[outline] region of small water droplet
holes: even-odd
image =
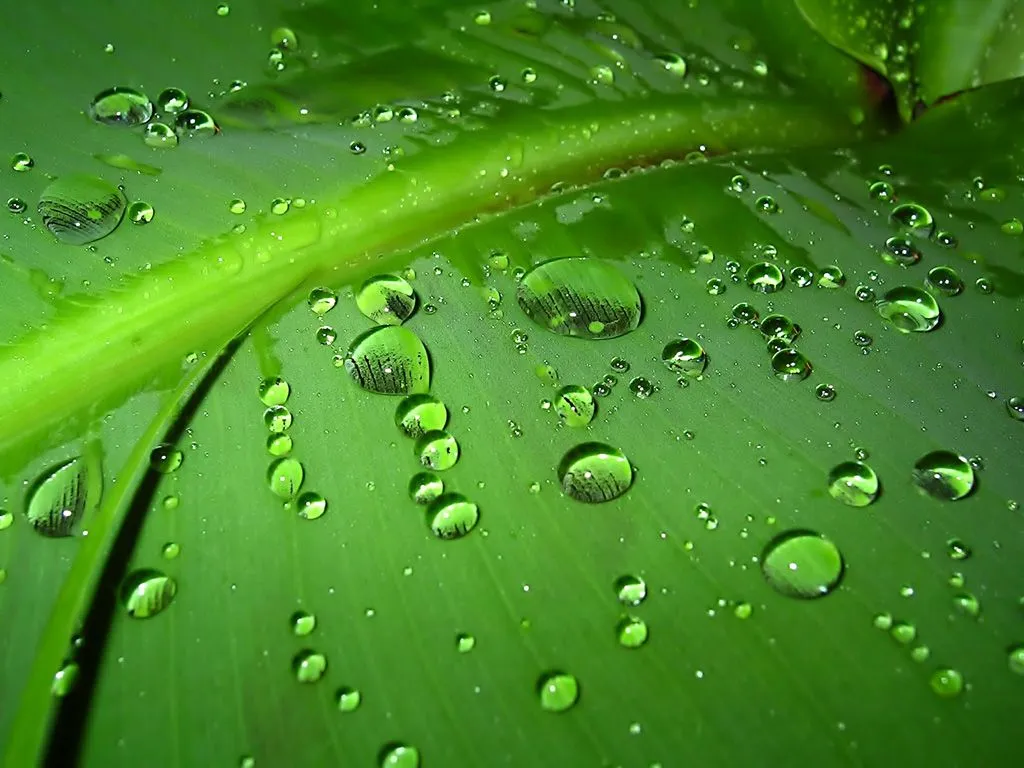
[[[292,662],[292,670],[297,681],[303,683],[314,683],[319,681],[327,670],[327,659],[325,655],[310,649],[303,649],[294,656]]]
[[[176,147],[179,142],[178,136],[170,126],[162,122],[151,122],[146,125],[142,134],[144,144],[149,147],[160,149],[170,149]]]
[[[336,704],[339,711],[347,713],[356,710],[359,706],[361,702],[361,692],[357,689],[349,687],[340,687],[336,693]]]
[[[312,491],[308,491],[301,494],[298,498],[296,502],[297,513],[299,517],[308,520],[314,520],[319,518],[326,512],[327,506],[327,500],[320,494]]]
[[[883,255],[884,259],[892,263],[903,266],[911,266],[919,262],[922,257],[920,249],[906,236],[893,236],[886,240]]]
[[[812,368],[810,361],[801,353],[794,349],[786,348],[778,351],[771,357],[771,366],[776,377],[783,381],[799,381],[805,379],[810,375]]]
[[[927,238],[933,234],[935,227],[934,219],[929,211],[922,206],[912,202],[898,205],[894,207],[890,215],[891,221],[914,235]]]
[[[278,459],[271,464],[268,470],[267,479],[270,490],[278,497],[287,500],[293,499],[301,487],[304,477],[304,469],[301,463],[293,458],[287,457]]]
[[[683,337],[670,342],[662,349],[662,361],[668,368],[677,374],[689,378],[695,378],[700,376],[707,367],[707,355],[702,345],[695,340]]]
[[[12,157],[11,164],[12,171],[21,172],[25,172],[31,170],[34,166],[34,159],[26,153],[22,152],[18,152]]]
[[[466,633],[460,633],[456,635],[456,648],[459,653],[469,653],[475,646],[476,641],[473,635]]]
[[[411,285],[403,278],[397,275],[386,274],[372,277],[364,282],[356,294],[356,303],[362,314],[380,325],[400,325],[412,315],[416,305],[416,295]]]
[[[442,429],[436,429],[424,432],[415,443],[414,451],[422,465],[434,471],[441,471],[449,469],[459,460],[459,446],[454,436]]]
[[[174,123],[175,132],[180,135],[186,135],[190,137],[202,137],[211,136],[220,133],[220,129],[211,115],[202,110],[194,109],[187,109],[176,116]]]
[[[626,616],[619,620],[616,629],[616,634],[619,644],[627,648],[638,648],[645,644],[648,638],[649,633],[647,624],[642,619],[632,616]]]
[[[404,395],[426,392],[429,387],[430,365],[426,350],[419,338],[405,327],[384,325],[371,329],[357,337],[352,343],[344,361],[344,365],[349,374],[363,389],[381,394]]]
[[[842,287],[845,283],[845,275],[839,267],[834,265],[830,265],[823,268],[818,278],[817,285],[822,288],[831,289]]]
[[[149,618],[163,611],[173,600],[177,591],[177,585],[174,579],[155,569],[139,569],[128,575],[120,588],[120,599],[129,617],[140,619]]]
[[[957,696],[962,692],[964,685],[963,675],[957,670],[947,667],[938,669],[931,676],[929,682],[931,689],[938,695],[944,698],[952,698]]]
[[[571,674],[559,671],[553,671],[542,675],[537,684],[537,691],[541,708],[550,712],[563,712],[574,706],[579,696],[579,684],[577,678]]]
[[[830,384],[820,384],[815,389],[815,396],[821,401],[826,402],[830,402],[834,400],[836,396],[836,388]]]

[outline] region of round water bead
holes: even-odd
[[[577,679],[574,675],[559,671],[552,671],[541,676],[537,685],[537,691],[541,708],[550,712],[562,712],[571,708],[579,698],[579,684]]]
[[[127,215],[130,222],[136,225],[142,225],[150,223],[153,219],[155,215],[155,209],[149,203],[142,201],[137,201],[130,204],[127,209]]]
[[[844,561],[838,548],[831,540],[815,532],[797,529],[784,532],[770,541],[762,556],[762,571],[769,584],[781,594],[789,597],[810,599],[824,596],[833,591],[839,583],[844,571]]]
[[[779,339],[787,345],[792,345],[800,334],[802,329],[787,317],[780,314],[770,314],[761,321],[760,326],[761,333],[766,337],[770,339]]]
[[[792,268],[790,274],[790,278],[798,287],[803,288],[808,287],[813,283],[814,275],[810,269],[802,266]]]
[[[86,175],[72,175],[62,177],[50,183],[41,194],[37,208],[44,225],[62,243],[81,245],[103,238],[113,232],[121,221],[127,206],[127,200],[121,190],[100,178]]]
[[[912,202],[898,205],[893,208],[890,214],[891,221],[915,235],[928,238],[933,234],[935,227],[934,220],[930,212],[922,206]]]
[[[161,112],[170,115],[176,115],[189,107],[189,96],[182,90],[175,87],[169,87],[160,92],[157,98],[157,105]]]
[[[773,293],[782,288],[785,280],[784,274],[778,266],[771,262],[763,262],[750,266],[745,273],[746,284],[752,289],[764,293]]]
[[[416,304],[416,295],[411,285],[402,277],[390,274],[373,276],[362,284],[356,295],[356,304],[360,311],[368,318],[381,325],[400,325],[413,314]]]
[[[964,685],[964,680],[962,674],[957,670],[949,667],[937,669],[931,676],[929,682],[931,689],[938,695],[944,698],[950,698],[958,696],[962,692]]]
[[[141,619],[152,617],[161,612],[173,601],[177,590],[177,585],[174,579],[154,569],[140,569],[129,574],[121,586],[119,592],[121,602],[129,617]]]
[[[596,339],[617,337],[632,331],[639,325],[642,308],[640,296],[634,284],[611,264],[597,259],[572,257],[548,261],[538,265],[524,275],[517,288],[517,301],[527,316],[539,325],[557,334]]]
[[[771,359],[771,366],[776,377],[784,381],[799,381],[805,379],[810,375],[812,368],[810,361],[801,353],[795,349],[785,348],[774,353]]]
[[[421,393],[408,396],[399,403],[395,413],[395,423],[403,433],[409,437],[417,438],[428,432],[442,430],[446,425],[448,418],[448,411],[443,402],[429,394]]]
[[[694,339],[684,337],[670,342],[662,349],[662,361],[668,368],[679,375],[689,378],[699,377],[707,367],[707,355],[702,345]]]
[[[344,367],[349,374],[363,389],[381,394],[404,395],[428,392],[430,376],[430,364],[426,349],[420,339],[411,331],[403,327],[382,325],[363,333],[352,342],[344,360]]]
[[[817,285],[822,288],[831,289],[842,287],[845,282],[845,276],[842,270],[837,266],[831,265],[823,268],[818,278]]]
[[[647,587],[645,582],[641,577],[630,574],[619,577],[615,582],[614,587],[618,600],[625,605],[636,606],[642,603],[646,597],[647,593]]]
[[[459,446],[454,436],[442,429],[434,429],[426,432],[419,437],[414,447],[414,451],[422,465],[432,470],[439,471],[450,469],[457,461],[459,457]]]
[[[911,286],[899,286],[888,291],[876,305],[879,315],[895,328],[904,332],[926,332],[935,328],[940,321],[941,313],[938,305],[933,297],[924,290]]]
[[[287,400],[290,394],[290,386],[288,382],[280,377],[268,377],[261,380],[258,390],[259,399],[268,407],[283,405]]]
[[[429,504],[441,495],[444,491],[444,483],[438,476],[430,472],[420,472],[412,477],[409,484],[408,491],[411,499],[417,503],[422,504]]]
[[[883,252],[883,257],[886,261],[903,266],[911,266],[919,262],[922,257],[921,251],[910,239],[905,236],[894,236],[887,239],[885,243],[885,248]]]
[[[295,497],[301,487],[304,477],[304,469],[301,463],[293,458],[287,457],[278,459],[270,465],[267,475],[268,486],[275,495],[285,500],[289,500]]]
[[[626,616],[619,621],[616,627],[616,636],[620,645],[626,648],[638,648],[645,644],[648,638],[649,632],[647,624],[642,619],[632,616]]]
[[[142,125],[150,120],[154,111],[153,105],[145,95],[131,88],[117,86],[105,90],[96,95],[88,110],[89,116],[97,122],[112,125],[133,126]]]
[[[266,409],[263,416],[264,423],[269,432],[276,434],[285,432],[290,428],[293,419],[291,413],[288,408],[282,405],[273,405]]]
[[[453,539],[463,537],[474,528],[479,519],[479,507],[461,494],[448,492],[442,494],[430,503],[427,512],[427,519],[431,530],[439,539]]]
[[[321,316],[335,307],[337,303],[337,294],[329,289],[324,287],[313,288],[307,298],[307,303],[313,313],[319,316]],[[244,202],[242,210],[244,211]]]
[[[928,285],[946,296],[954,296],[962,292],[964,285],[963,281],[955,270],[947,266],[938,266],[933,268],[928,272],[926,280]]]
[[[828,486],[829,494],[834,498],[852,507],[863,507],[869,505],[877,498],[880,488],[878,477],[872,468],[862,462],[848,461],[839,464],[831,470],[828,476]]]
[[[297,681],[303,683],[314,683],[319,681],[327,670],[327,659],[325,655],[310,649],[302,649],[293,657],[292,670]]]
[[[754,323],[758,321],[760,316],[756,308],[750,304],[745,302],[737,303],[732,309],[731,312],[732,317],[740,322],[749,323]]]
[[[408,745],[396,743],[388,743],[381,751],[379,755],[379,764],[380,768],[419,768],[420,762],[419,752],[416,748]]]
[[[596,409],[596,400],[589,390],[579,385],[566,385],[558,390],[554,399],[554,409],[558,416],[568,427],[584,427],[591,423],[594,417]]]
[[[314,520],[319,518],[325,513],[327,506],[327,500],[320,494],[312,491],[308,491],[301,494],[298,498],[296,503],[297,513],[299,517],[308,520]]]
[[[1006,407],[1007,411],[1011,417],[1019,421],[1024,421],[1024,397],[1012,396],[1006,400]]]
[[[607,444],[595,442],[588,442],[576,446],[568,451],[560,462],[557,472],[562,490],[567,495],[579,501],[590,503],[597,503],[609,501],[619,497],[629,489],[633,480],[633,470],[629,461],[621,451]]]
[[[964,457],[948,450],[939,450],[927,454],[916,462],[912,474],[913,482],[924,492],[936,499],[952,501],[962,499],[973,490],[975,483],[975,472],[970,462]]]

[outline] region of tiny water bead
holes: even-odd
[[[182,465],[184,457],[183,453],[172,445],[168,444],[161,444],[152,449],[150,456],[150,467],[159,474],[169,474],[174,472]]]
[[[948,297],[957,295],[963,291],[964,285],[963,281],[955,270],[947,266],[938,266],[931,269],[928,273],[926,279],[927,285]]]
[[[415,502],[419,504],[429,504],[439,497],[444,491],[444,483],[438,476],[430,472],[420,472],[413,476],[409,483],[408,490],[410,498]]]
[[[428,432],[442,430],[448,422],[448,411],[444,403],[432,395],[426,394],[415,394],[407,397],[400,402],[395,413],[395,423],[406,436],[413,438],[417,438]]]
[[[441,539],[456,539],[466,535],[474,528],[479,519],[479,507],[461,494],[448,492],[442,494],[430,503],[427,512],[427,517],[430,528],[434,535]]]
[[[319,287],[311,290],[307,298],[307,303],[312,312],[318,316],[322,316],[335,307],[338,299],[337,294],[329,289],[323,287]]]
[[[679,375],[689,378],[695,378],[700,376],[706,368],[708,360],[706,352],[700,343],[690,338],[683,337],[670,342],[663,348],[661,357],[663,362],[670,370]]]
[[[269,432],[274,433],[282,433],[289,429],[292,423],[292,415],[288,408],[282,405],[273,405],[265,410],[263,417],[264,423]]]
[[[590,424],[594,417],[596,409],[596,402],[592,393],[581,385],[565,385],[556,392],[554,400],[554,409],[560,420],[570,427],[584,427]]]
[[[315,615],[303,610],[298,610],[293,613],[289,619],[289,625],[293,634],[297,636],[307,636],[315,629],[317,622]]]
[[[293,458],[288,457],[278,459],[271,464],[268,470],[267,477],[268,485],[272,493],[285,500],[289,500],[295,497],[301,487],[304,477],[304,469],[301,463]]]
[[[115,86],[97,94],[88,108],[88,114],[94,121],[105,124],[131,127],[144,124],[152,118],[155,109],[152,103],[143,93],[128,87]]]
[[[441,471],[449,469],[459,460],[459,446],[454,436],[442,429],[434,429],[426,432],[419,437],[414,447],[414,451],[422,465],[434,471]]]
[[[752,289],[764,293],[773,293],[782,288],[785,280],[784,274],[780,268],[771,262],[763,262],[750,266],[745,273],[746,284]]]
[[[327,670],[327,656],[311,649],[302,649],[294,656],[292,662],[292,671],[297,681],[301,683],[314,683],[319,681]]]
[[[957,696],[963,691],[964,685],[964,680],[961,672],[955,669],[947,667],[937,669],[931,676],[929,680],[929,684],[932,690],[941,697],[946,698],[952,698]]]
[[[379,759],[379,764],[380,768],[418,768],[420,764],[420,759],[419,752],[416,747],[397,743],[390,743],[380,750]]]
[[[903,266],[912,266],[921,260],[922,254],[919,248],[908,238],[904,236],[894,236],[887,239],[885,243],[885,248],[883,252],[883,258],[891,263]]]
[[[568,451],[560,462],[557,473],[562,490],[565,494],[581,502],[598,503],[610,501],[619,497],[629,489],[633,480],[633,470],[629,461],[621,451],[607,444],[595,442],[588,442],[576,446]]]
[[[405,395],[428,392],[430,377],[430,364],[426,349],[420,339],[405,327],[382,325],[363,333],[352,342],[344,361],[344,367],[355,382],[362,388],[375,393],[393,395]]]
[[[912,474],[913,483],[928,495],[939,500],[954,501],[964,498],[973,490],[976,478],[974,468],[966,458],[948,450],[938,450],[927,454],[916,462]]]
[[[899,286],[888,291],[876,305],[879,315],[893,327],[903,332],[929,332],[938,325],[941,318],[941,312],[934,298],[924,290],[911,286]]]
[[[832,469],[828,476],[828,486],[829,494],[835,499],[853,507],[863,507],[869,505],[877,498],[880,488],[879,479],[872,468],[861,462],[850,461],[841,463]]]
[[[296,510],[299,517],[308,520],[314,520],[319,518],[326,512],[327,506],[327,500],[319,493],[309,491],[301,494],[296,501]]]
[[[917,236],[927,238],[933,234],[935,227],[934,219],[929,211],[922,206],[912,202],[898,205],[893,208],[890,214],[890,220],[895,224]]]
[[[155,569],[141,569],[133,572],[127,576],[119,591],[120,600],[129,617],[140,619],[149,618],[158,614],[170,605],[177,593],[177,585],[174,579]]]
[[[262,380],[258,388],[258,395],[260,399],[265,405],[270,407],[283,405],[287,400],[290,395],[290,386],[287,381],[279,377],[267,377]]]
[[[641,577],[630,574],[619,577],[615,582],[614,587],[616,595],[620,603],[630,606],[636,606],[641,604],[647,596],[647,586],[645,581]]]
[[[648,638],[649,632],[647,624],[642,619],[631,616],[627,616],[622,618],[618,623],[616,629],[616,635],[620,645],[627,648],[638,648],[645,644]]]
[[[798,381],[806,379],[810,375],[812,368],[810,361],[799,351],[789,348],[784,348],[772,355],[771,364],[774,375],[782,381]]]
[[[544,262],[536,266],[524,275],[517,288],[517,300],[524,313],[537,324],[554,333],[591,339],[614,338],[630,332],[639,325],[642,309],[640,296],[634,284],[614,266],[598,259],[571,257]]]
[[[416,304],[416,295],[411,285],[403,278],[397,275],[385,274],[371,277],[362,284],[356,295],[356,304],[362,314],[380,325],[400,325],[413,314]]]
[[[844,571],[844,561],[838,548],[831,540],[820,534],[807,530],[795,529],[780,534],[770,541],[763,554],[761,563],[764,576],[770,585],[779,593],[789,597],[809,599],[818,598],[831,593],[839,583]]]
[[[349,687],[343,687],[338,689],[335,695],[336,706],[340,712],[348,713],[356,710],[359,706],[361,702],[361,692],[357,689]]]
[[[541,708],[550,712],[562,712],[571,708],[577,701],[580,693],[578,680],[574,675],[560,671],[553,671],[542,675],[537,684],[537,692]]]
[[[37,210],[45,227],[61,242],[74,245],[83,245],[105,237],[115,230],[121,221],[127,206],[125,195],[120,189],[98,177],[86,175],[71,175],[57,178],[44,189],[39,199]]]

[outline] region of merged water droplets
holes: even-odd
[[[87,175],[70,175],[59,178],[48,185],[40,196],[37,209],[43,223],[58,240],[68,244],[83,245],[105,237],[114,231],[123,218],[127,203],[125,196],[121,190],[100,178]]]
[[[372,277],[363,283],[356,295],[356,304],[362,314],[380,325],[400,325],[413,314],[416,304],[416,295],[411,285],[401,276],[387,274]]]
[[[596,442],[587,442],[574,447],[565,454],[558,467],[557,473],[563,493],[577,500],[588,503],[598,503],[610,501],[624,494],[632,485],[633,469],[629,461],[621,451],[607,444]]]
[[[769,584],[781,594],[789,597],[809,599],[818,598],[831,593],[840,582],[845,565],[838,547],[829,539],[815,532],[797,529],[784,532],[770,541],[762,556],[762,571]]]
[[[405,327],[384,325],[366,331],[353,341],[344,360],[344,365],[349,374],[362,388],[372,392],[391,395],[405,395],[428,392],[430,375],[430,364],[426,349],[418,337]]]
[[[639,325],[642,308],[640,295],[633,283],[611,264],[596,259],[571,257],[544,262],[527,272],[519,283],[517,291],[517,301],[528,317],[539,325],[555,333],[592,339],[613,338],[630,332]]]

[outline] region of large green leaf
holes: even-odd
[[[152,224],[121,227],[90,250],[55,243],[34,215],[8,231],[0,375],[3,494],[14,523],[0,533],[2,645],[0,727],[7,763],[202,765],[414,764],[412,751],[383,758],[390,744],[414,747],[423,765],[836,764],[1010,764],[1021,624],[1011,569],[1024,545],[1014,526],[1020,492],[1011,397],[1021,354],[1018,194],[1022,144],[1014,128],[1021,83],[1001,83],[938,106],[905,132],[891,137],[855,62],[814,35],[791,4],[731,2],[685,8],[624,1],[601,5],[495,3],[485,8],[436,2],[234,8],[179,15],[127,5],[101,28],[83,5],[62,20],[95,55],[38,50],[38,80],[5,88],[0,117],[12,142],[36,158],[31,172],[9,175],[13,193],[34,201],[51,174],[100,173],[157,208]],[[431,394],[446,403],[461,457],[439,477],[480,507],[477,527],[456,541],[437,540],[408,486],[420,467],[412,441],[394,425],[399,400],[361,390],[343,366],[348,345],[372,327],[353,297],[364,278],[400,272],[416,291],[418,310],[405,324],[429,349]],[[521,272],[549,259],[580,255],[601,260],[642,295],[640,327],[618,338],[591,340],[556,334],[527,317],[516,300]],[[225,132],[163,152],[141,147],[138,132],[68,120],[95,92],[115,83],[205,91],[211,71],[252,82],[208,102]],[[79,455],[103,469],[103,500],[67,540],[40,537],[21,512],[45,473]],[[824,534],[839,547],[846,571],[829,595],[804,601],[770,585],[770,543],[800,529]],[[596,440],[623,451],[635,469],[631,488],[614,501],[587,505],[562,492],[559,467],[572,447]],[[883,320],[873,302],[898,285],[922,287],[935,266],[954,267],[967,285],[958,296],[939,296],[943,321],[929,333],[902,333]],[[805,381],[776,376],[763,333],[735,320],[742,301],[800,324],[795,346],[814,368]],[[973,458],[978,487],[955,503],[923,495],[911,480],[915,461],[938,448]],[[881,476],[882,495],[866,508],[846,506],[827,492],[829,471],[860,456]],[[169,73],[142,31],[171,22],[179,42],[220,38],[215,51],[188,44],[187,67]],[[590,427],[559,425],[557,388],[571,383],[602,392]],[[681,378],[661,361],[666,344],[683,335],[700,341],[710,360],[701,378]],[[562,714],[542,708],[537,681],[554,670],[577,676],[580,699]],[[286,23],[295,35],[279,73],[261,76],[268,31]],[[274,433],[289,436],[306,498],[281,500],[297,477],[266,451]],[[937,227],[908,236],[890,215],[898,203],[924,205]],[[748,286],[748,269],[766,262],[785,272],[783,289],[766,295]],[[615,597],[624,576],[643,577],[648,596],[631,607]],[[28,7],[17,33],[43,40],[51,17]],[[259,382],[279,377],[288,383],[287,417],[274,407]],[[140,602],[125,592],[156,571],[171,577]],[[571,281],[575,291],[613,291],[606,277]],[[910,237],[920,262],[889,245],[892,237]],[[842,287],[820,287],[832,264],[846,273]],[[359,690],[359,707],[342,712],[338,692]],[[250,213],[230,214],[230,199],[245,198]],[[803,569],[835,567],[828,551]],[[137,174],[120,154],[154,167]]]

